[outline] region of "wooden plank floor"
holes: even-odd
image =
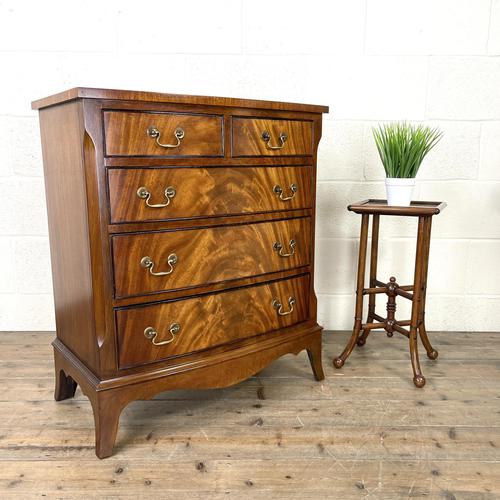
[[[170,498],[174,499],[255,498],[319,499],[379,498],[384,499],[417,497],[453,499],[500,499],[500,333],[435,333],[430,337],[441,355],[436,362],[421,358],[427,385],[423,390],[413,387],[406,340],[402,337],[387,338],[383,333],[373,332],[365,348],[357,348],[343,369],[338,371],[331,366],[331,358],[340,352],[348,336],[346,332],[325,333],[324,360],[326,380],[315,383],[305,353],[281,358],[256,376],[230,389],[207,391],[179,391],[160,394],[153,401],[135,402],[123,412],[114,456],[101,462],[94,455],[93,418],[88,400],[78,390],[75,399],[57,403],[53,401],[52,333],[0,333],[0,498]]]

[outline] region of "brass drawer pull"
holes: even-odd
[[[152,138],[155,138],[158,145],[164,148],[178,148],[181,144],[181,140],[185,137],[185,133],[183,129],[179,127],[174,130],[174,135],[177,140],[177,144],[164,144],[160,142],[160,131],[154,126],[150,126],[147,130],[147,135]]]
[[[283,149],[288,138],[287,134],[283,132],[280,134],[279,138],[282,144],[278,146],[274,146],[270,145],[271,135],[268,131],[264,131],[261,135],[261,138],[266,144],[267,149],[274,150],[278,150]]]
[[[295,195],[298,190],[298,188],[296,184],[292,183],[291,185],[290,183],[290,190],[292,194],[289,196],[283,196],[284,192],[283,188],[279,185],[275,185],[273,188],[273,192],[278,196],[280,200],[285,201],[291,200]]]
[[[177,255],[173,253],[169,255],[167,259],[167,263],[170,268],[168,271],[160,272],[154,272],[153,269],[154,265],[154,261],[148,256],[143,257],[140,262],[142,268],[149,269],[150,274],[157,276],[163,276],[171,274],[174,270],[173,265],[177,263],[178,259]]]
[[[284,253],[283,250],[283,246],[280,242],[275,242],[273,246],[273,249],[279,253],[277,254],[281,257],[289,257],[293,256],[295,252],[296,242],[294,239],[291,239],[289,243],[290,251],[289,253]]]
[[[164,195],[167,201],[163,204],[150,204],[149,200],[151,199],[151,194],[146,187],[140,187],[137,191],[137,196],[142,199],[145,199],[146,205],[151,208],[163,208],[169,205],[171,199],[176,195],[176,191],[173,187],[169,186],[164,190]]]
[[[169,330],[170,335],[171,333],[171,338],[164,341],[158,342],[156,340],[158,333],[153,327],[147,327],[144,331],[144,335],[147,339],[151,340],[152,344],[156,346],[160,346],[168,344],[175,340],[175,335],[179,332],[181,328],[179,323],[174,322],[170,325]]]
[[[283,306],[279,300],[279,299],[275,298],[272,302],[272,306],[276,309],[279,316],[285,316],[290,314],[294,311],[294,307],[293,307],[296,301],[294,297],[290,296],[288,299],[288,303],[290,308],[288,311],[283,311]]]

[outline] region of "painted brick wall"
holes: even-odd
[[[383,174],[371,136],[371,127],[379,121],[401,119],[439,124],[447,135],[421,168],[417,193],[419,199],[446,200],[450,207],[434,221],[428,299],[428,326],[432,329],[459,330],[497,330],[500,298],[500,0],[369,0],[317,1],[225,0],[141,3],[132,1],[0,1],[0,66],[2,70],[0,104],[0,330],[54,329],[54,320],[41,156],[36,114],[30,110],[30,101],[76,85],[309,102],[329,105],[332,113],[325,118],[324,135],[319,154],[317,277],[320,319],[328,329],[350,328],[352,320],[359,217],[346,212],[348,202],[384,195]],[[383,220],[379,278],[395,274],[400,282],[410,282],[414,255],[414,224],[399,220]]]

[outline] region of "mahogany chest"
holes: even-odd
[[[316,158],[324,106],[237,99],[84,88],[77,88],[31,103],[39,111],[43,154],[56,316],[57,339],[53,342],[56,378],[55,400],[73,397],[78,383],[91,402],[95,417],[96,453],[101,459],[112,454],[120,413],[131,400],[152,398],[156,393],[170,389],[226,387],[248,378],[282,355],[307,350],[316,380],[323,379],[321,360],[321,328],[316,321],[316,299],[313,288],[314,258]]]

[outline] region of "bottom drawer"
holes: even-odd
[[[160,304],[117,310],[116,317],[118,341],[119,365],[121,369],[162,360],[171,357],[202,350],[240,339],[268,332],[304,321],[308,318],[309,296],[309,275],[300,277],[193,298],[172,301]]]

